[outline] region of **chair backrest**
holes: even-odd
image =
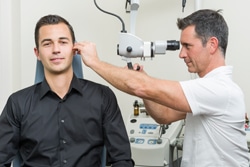
[[[73,66],[73,70],[76,76],[76,77],[81,78],[83,78],[83,74],[82,65],[81,56],[79,55],[75,55],[73,59],[72,66]],[[37,60],[36,68],[35,79],[35,83],[41,82],[44,78],[44,73],[43,66],[41,62]]]
[[[83,78],[83,73],[81,57],[80,55],[75,55],[73,59],[73,63],[72,63],[74,74],[75,72],[76,77],[81,78]],[[43,81],[44,77],[44,73],[43,66],[41,62],[37,60],[35,76],[35,83],[39,83],[39,82]],[[102,163],[101,166],[101,167],[105,167],[106,165],[106,150],[104,146],[104,148],[101,155],[100,154]],[[21,161],[21,159],[19,153],[18,154],[13,161],[13,167],[20,167]]]

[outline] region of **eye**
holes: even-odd
[[[43,46],[50,46],[51,44],[51,42],[45,42],[44,41]]]
[[[185,49],[190,49],[190,46],[192,46],[186,43],[182,45],[184,46],[183,47],[187,48]]]
[[[68,41],[60,41],[60,44],[68,44]]]

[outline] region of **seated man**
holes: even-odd
[[[101,163],[100,155],[105,144],[112,167],[133,167],[133,162],[129,142],[122,116],[115,96],[111,89],[105,86],[84,79],[80,79],[75,76],[72,67],[72,62],[75,51],[73,48],[75,39],[73,28],[64,18],[56,15],[49,15],[41,18],[37,23],[35,29],[35,39],[36,47],[34,50],[37,57],[44,66],[44,73],[45,77],[43,81],[32,86],[16,92],[10,96],[4,108],[0,117],[0,167],[8,166],[19,151],[22,163],[21,166],[32,166],[30,167],[42,166],[93,167],[99,167]]]

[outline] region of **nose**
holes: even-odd
[[[53,45],[53,54],[57,54],[60,53],[60,48],[59,44],[55,43]]]
[[[187,55],[184,48],[182,46],[179,54],[179,58],[185,59],[183,58],[187,57]]]

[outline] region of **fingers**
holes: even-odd
[[[73,47],[73,49],[76,53],[77,50],[77,53],[83,56],[93,56],[97,55],[96,47],[95,43],[89,42],[76,42]]]
[[[136,71],[143,71],[143,66],[138,64],[139,63],[137,63],[133,65],[133,69]]]
[[[75,54],[81,54],[80,49],[80,45],[77,43],[75,43],[73,47],[73,50]]]
[[[80,54],[80,51],[78,49],[74,49],[73,47],[73,51],[75,55]]]
[[[131,69],[137,71],[142,71],[143,70],[143,66],[138,64],[139,63],[137,63],[133,65]],[[128,65],[123,68],[129,69]]]
[[[137,66],[136,69],[136,71],[139,71],[140,70],[140,66]]]
[[[84,49],[85,48],[95,48],[95,44],[91,42],[84,41],[82,42],[78,42],[74,43],[73,50],[77,50],[80,51]]]

